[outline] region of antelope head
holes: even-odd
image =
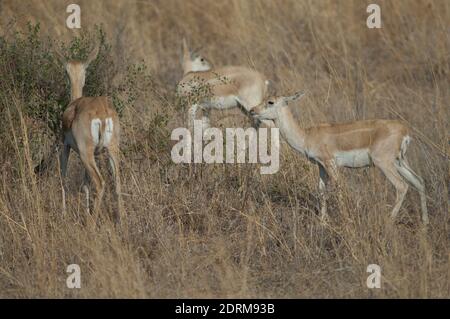
[[[87,69],[91,63],[91,62],[95,60],[99,52],[99,47],[97,44],[90,53],[85,61],[75,60],[67,60],[61,53],[57,52],[60,61],[64,64],[65,68],[70,80],[71,88],[71,99],[72,101],[82,96],[83,88],[85,84],[86,72]]]
[[[200,48],[193,51],[190,51],[188,47],[185,39],[183,39],[183,68],[184,74],[191,72],[207,71],[212,69],[212,64],[208,60],[198,53]]]
[[[304,96],[305,92],[298,92],[293,95],[289,96],[282,96],[270,97],[264,101],[264,102],[250,110],[250,115],[260,120],[274,120],[278,118],[280,110],[285,107],[291,102],[299,99]]]

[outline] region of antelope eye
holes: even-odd
[[[201,62],[204,62],[204,58],[201,58]]]
[[[273,101],[269,101],[268,103],[269,105],[273,105],[275,103]]]

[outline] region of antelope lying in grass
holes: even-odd
[[[90,177],[95,187],[96,195],[94,206],[94,211],[97,215],[105,188],[105,182],[99,171],[94,157],[106,148],[115,184],[115,189],[118,205],[118,210],[115,216],[116,221],[120,221],[121,207],[121,188],[119,172],[119,135],[120,125],[118,116],[111,103],[107,97],[82,97],[82,91],[85,83],[86,71],[90,64],[98,55],[99,49],[97,45],[85,61],[72,60],[68,61],[59,53],[60,58],[64,64],[70,79],[71,89],[71,102],[63,114],[62,123],[64,145],[60,157],[60,163],[61,175],[65,184],[67,165],[71,148],[78,153],[85,168],[83,187],[86,194],[88,211],[89,213],[89,200],[88,177]],[[65,192],[63,186],[63,205],[65,211]]]
[[[427,210],[424,182],[409,166],[405,156],[410,139],[407,127],[398,121],[394,120],[373,120],[359,121],[342,124],[325,124],[305,129],[299,127],[288,107],[288,102],[299,99],[305,93],[296,93],[295,95],[286,97],[272,97],[250,111],[251,115],[262,120],[272,120],[289,145],[319,166],[320,179],[319,184],[319,190],[321,194],[321,218],[325,219],[327,211],[325,192],[329,182],[337,179],[337,167],[342,166],[352,168],[360,168],[374,165],[380,169],[394,186],[397,193],[395,205],[391,213],[393,220],[397,216],[408,189],[408,182],[419,191],[421,200],[422,220],[425,225],[429,222]]]
[[[198,109],[202,109],[202,124],[204,130],[209,127],[209,117],[211,109],[227,109],[241,106],[247,112],[253,107],[258,105],[267,97],[268,85],[269,83],[265,76],[255,70],[241,66],[227,66],[218,68],[214,68],[211,63],[198,53],[189,50],[185,40],[183,40],[183,77],[177,87],[177,92],[179,96],[189,97],[197,95],[197,100],[190,105],[189,114],[189,127],[192,128]],[[199,93],[203,86],[208,91],[205,95],[198,97]],[[271,121],[265,121],[265,124],[271,125]]]

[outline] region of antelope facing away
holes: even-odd
[[[83,97],[82,93],[85,82],[86,71],[92,61],[96,59],[99,49],[98,44],[89,55],[86,61],[71,60],[67,61],[58,53],[64,64],[70,80],[71,88],[71,102],[63,114],[62,123],[64,145],[60,157],[60,163],[61,175],[65,184],[67,165],[71,149],[78,153],[85,168],[83,187],[86,194],[88,211],[89,213],[89,200],[88,177],[92,180],[96,193],[94,204],[94,213],[98,213],[105,187],[105,182],[99,171],[94,157],[106,148],[114,180],[118,207],[115,217],[116,222],[120,221],[121,207],[121,189],[119,167],[119,134],[120,126],[118,116],[111,103],[107,97]],[[65,192],[63,186],[63,203],[65,211]]]
[[[259,119],[272,120],[279,129],[281,134],[290,146],[307,157],[311,161],[318,165],[320,174],[319,189],[321,196],[321,215],[322,221],[326,216],[327,210],[325,192],[330,181],[337,181],[337,167],[361,168],[373,165],[379,168],[394,186],[397,192],[395,205],[391,213],[392,220],[397,216],[408,189],[408,182],[419,191],[421,200],[422,220],[425,225],[429,222],[427,210],[424,182],[409,166],[405,156],[410,139],[407,127],[398,121],[394,120],[372,120],[358,121],[341,124],[325,124],[305,129],[299,127],[288,107],[288,102],[299,99],[305,94],[300,92],[292,96],[282,97],[272,97],[250,111],[251,115]]]
[[[208,87],[208,93],[206,97],[201,97],[190,105],[189,116],[189,126],[192,128],[198,109],[202,109],[202,124],[204,130],[209,127],[209,117],[211,109],[218,109],[223,110],[240,106],[248,112],[253,107],[261,103],[267,96],[268,86],[269,82],[264,75],[250,68],[241,66],[227,66],[218,68],[214,68],[210,62],[198,53],[189,51],[185,38],[183,41],[183,77],[177,87],[177,95],[186,97],[197,94],[201,87]],[[265,121],[267,125],[271,125],[271,121]]]

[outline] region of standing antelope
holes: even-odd
[[[305,129],[300,128],[296,123],[291,112],[287,106],[289,102],[299,99],[305,94],[300,92],[292,96],[284,97],[272,97],[250,111],[251,115],[259,119],[272,120],[290,146],[307,157],[311,161],[318,164],[320,173],[319,190],[321,194],[321,215],[322,221],[326,216],[327,209],[325,195],[326,188],[331,180],[336,181],[337,177],[337,167],[342,166],[352,168],[360,168],[375,165],[381,170],[396,189],[396,202],[391,214],[392,220],[396,217],[407,192],[409,183],[419,191],[421,200],[422,220],[425,225],[429,222],[426,203],[425,187],[423,181],[409,166],[405,155],[410,139],[407,127],[398,121],[394,120],[373,120],[359,121],[341,124],[325,124]]]
[[[241,66],[227,66],[218,68],[214,68],[211,63],[202,56],[196,52],[190,52],[186,43],[185,39],[183,39],[183,77],[177,87],[177,91],[178,95],[183,96],[195,95],[201,86],[208,86],[209,95],[204,97],[190,105],[189,116],[189,126],[192,128],[198,108],[202,109],[202,124],[204,129],[209,128],[209,115],[211,109],[227,109],[242,106],[247,112],[253,107],[261,103],[267,95],[269,81],[267,80],[265,76],[255,70]],[[265,124],[270,125],[270,121],[265,121]]]
[[[120,219],[121,209],[121,191],[119,167],[119,134],[120,126],[118,116],[111,103],[107,97],[82,97],[82,91],[85,83],[86,71],[92,61],[96,59],[99,49],[98,44],[89,55],[86,61],[71,60],[67,61],[60,53],[59,55],[65,65],[66,70],[70,79],[71,91],[71,102],[63,114],[62,120],[63,140],[64,145],[60,157],[60,163],[61,175],[64,183],[71,148],[78,153],[85,168],[83,187],[86,194],[88,211],[89,213],[89,190],[87,186],[89,176],[94,184],[96,194],[94,211],[97,215],[104,192],[105,182],[99,171],[94,157],[106,148],[114,180],[118,206],[115,218],[117,223]],[[65,210],[65,192],[63,186],[63,204]]]

